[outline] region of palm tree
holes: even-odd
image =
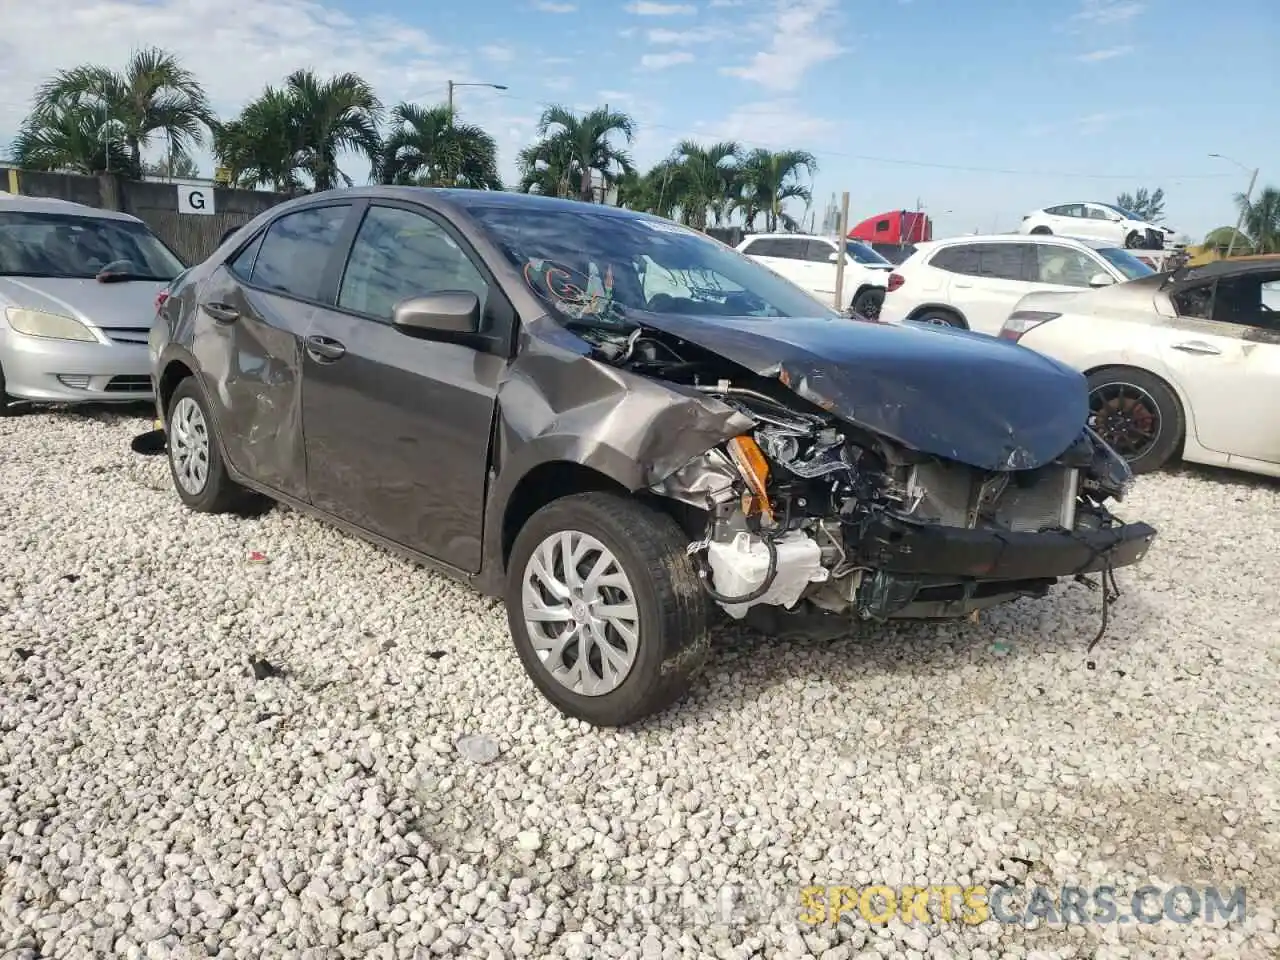
[[[129,150],[118,130],[118,125],[105,106],[100,104],[83,104],[56,108],[28,117],[21,126],[10,151],[13,162],[24,169],[90,174],[110,170],[136,176]]]
[[[1207,252],[1211,251],[1222,256],[1229,248],[1241,254],[1247,254],[1252,253],[1252,244],[1249,238],[1231,226],[1222,226],[1211,231],[1207,234],[1202,245],[1202,251]]]
[[[634,168],[626,151],[615,147],[610,138],[619,133],[628,145],[633,141],[635,126],[633,119],[627,114],[598,107],[580,118],[564,106],[550,106],[541,115],[537,130],[539,141],[521,152],[518,160],[522,177],[522,187],[525,191],[567,196],[572,189],[580,199],[590,202],[594,199],[594,174],[599,173],[606,191]]]
[[[370,85],[355,73],[345,73],[322,81],[311,70],[297,70],[286,79],[286,89],[295,107],[295,117],[298,127],[301,168],[309,174],[317,191],[332,189],[340,181],[350,187],[352,179],[338,168],[337,158],[340,151],[349,150],[369,158],[375,174],[383,147],[378,130],[383,114],[382,104]]]
[[[739,176],[738,165],[742,158],[742,151],[738,144],[728,141],[705,147],[692,140],[685,140],[676,147],[669,161],[675,204],[680,207],[683,222],[703,231],[707,227],[709,213],[717,227],[739,205],[742,186]]]
[[[214,131],[214,152],[220,165],[228,169],[232,185],[253,189],[265,183],[277,192],[296,192],[302,188],[302,132],[295,104],[288,91],[267,87],[261,95],[247,104],[236,119],[219,124]]]
[[[1280,189],[1273,187],[1265,187],[1254,201],[1249,202],[1243,194],[1238,194],[1235,199],[1237,206],[1244,212],[1243,227],[1245,234],[1249,237],[1254,253],[1265,254],[1280,252]]]
[[[425,107],[402,102],[391,113],[392,127],[384,143],[379,172],[381,182],[391,184],[412,184],[428,186],[457,186],[478,189],[501,190],[502,185],[497,166],[497,147],[495,139],[478,125],[457,122],[456,116],[447,106]]]
[[[617,206],[636,211],[651,213],[671,219],[676,207],[675,192],[672,187],[673,171],[668,162],[662,161],[643,174],[634,171],[621,175],[617,185]]]
[[[383,147],[378,130],[384,108],[369,84],[356,74],[348,73],[323,80],[307,69],[289,75],[283,88],[267,87],[259,97],[245,106],[238,118],[220,125],[215,132],[215,152],[221,164],[231,171],[233,182],[248,186],[269,182],[278,191],[295,191],[301,186],[303,175],[309,176],[316,191],[331,189],[340,182],[349,186],[353,180],[338,167],[338,155],[351,150],[368,158],[375,174],[379,169]]]
[[[797,222],[783,210],[785,200],[796,198],[810,204],[812,197],[810,189],[799,180],[802,173],[812,178],[817,170],[816,158],[806,151],[788,150],[775,152],[764,149],[755,149],[745,158],[740,167],[743,186],[743,197],[741,205],[747,230],[752,230],[758,214],[765,213],[767,232],[777,231],[779,221],[788,229],[796,229]]]
[[[136,173],[141,167],[141,153],[157,133],[167,138],[170,156],[187,156],[191,147],[203,143],[205,128],[213,124],[213,115],[201,84],[172,54],[153,46],[133,52],[121,73],[100,65],[85,65],[61,72],[37,88],[33,112],[23,126],[36,131],[43,123],[66,122],[69,113],[81,108],[91,111],[81,117],[106,117],[117,122],[129,154],[131,169]]]

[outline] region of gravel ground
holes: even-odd
[[[1124,513],[1155,523],[1162,535],[1145,565],[1123,572],[1111,632],[1091,658],[1083,650],[1097,627],[1099,596],[1075,585],[985,616],[981,623],[871,631],[830,643],[726,631],[692,697],[644,730],[604,733],[558,717],[522,675],[498,604],[282,508],[251,519],[198,517],[181,509],[162,459],[133,455],[128,441],[148,423],[130,415],[62,412],[0,422],[0,956],[438,957],[850,958],[1276,957],[1280,827],[1280,484],[1189,469],[1142,480]],[[811,884],[997,884],[1114,884],[1123,897],[1144,884],[1246,887],[1249,919],[1181,924],[869,924],[854,912],[833,925],[802,924],[799,888]],[[466,734],[493,740],[498,756],[469,760],[456,746]],[[739,888],[737,909],[715,914],[716,891]],[[283,675],[254,677],[254,658],[282,669]]]

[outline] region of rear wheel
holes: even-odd
[[[1033,235],[1052,235],[1052,230],[1046,226],[1036,226],[1029,232]]]
[[[1164,381],[1144,371],[1131,368],[1111,367],[1096,371],[1088,377],[1091,426],[1113,449],[1127,461],[1135,474],[1151,472],[1163,467],[1178,451],[1185,431],[1185,418],[1178,398]]]
[[[1125,238],[1125,246],[1129,249],[1142,249],[1145,245],[1145,238],[1138,231],[1133,231]]]
[[[866,288],[856,295],[851,305],[851,309],[855,313],[873,320],[879,318],[886,291],[882,288]]]
[[[951,311],[940,308],[929,308],[911,318],[916,322],[931,325],[952,327],[960,329],[967,329],[966,325],[959,315]]]
[[[226,468],[207,407],[194,379],[189,377],[178,384],[170,399],[165,424],[170,469],[176,491],[185,505],[196,512],[223,513],[246,508],[255,497],[232,480]]]
[[[614,727],[634,723],[671,705],[687,691],[690,681],[703,664],[709,648],[708,603],[687,552],[688,537],[670,517],[631,498],[605,493],[584,493],[554,501],[533,515],[517,536],[507,568],[506,604],[511,634],[523,666],[541,693],[562,713],[597,726]]]

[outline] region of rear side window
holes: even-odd
[[[807,259],[808,240],[801,238],[778,238],[773,241],[776,252],[771,253],[772,256],[788,259],[799,260]]]
[[[835,251],[831,244],[820,240],[809,240],[806,246],[806,259],[812,262],[826,263],[831,262],[831,258]]]
[[[753,256],[778,256],[777,249],[777,241],[770,239],[759,239],[749,243],[742,253]]]
[[[977,275],[979,270],[979,258],[978,251],[974,245],[960,245],[946,248],[936,253],[929,262],[929,265],[949,272],[968,275]]]
[[[1015,243],[978,244],[979,256],[979,276],[996,279],[1020,281],[1028,277],[1024,257],[1030,245]]]
[[[256,285],[304,299],[318,299],[326,268],[351,205],[344,204],[308,209],[286,215],[273,222],[265,234],[252,269],[252,282]]]

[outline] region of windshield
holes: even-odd
[[[846,246],[848,255],[860,264],[892,266],[891,262],[867,245],[856,241],[849,241]]]
[[[626,316],[632,311],[699,316],[813,317],[828,318],[839,315],[788,281],[736,251],[690,229],[654,218],[498,205],[475,204],[469,211],[523,274],[532,291],[563,317],[590,324],[633,329]]]
[[[1102,206],[1124,217],[1125,219],[1142,222],[1145,218],[1136,213],[1114,205],[1108,204],[1099,204]]]
[[[110,263],[114,272],[130,279],[169,281],[184,269],[184,264],[142,224],[130,221],[40,212],[12,211],[0,213],[0,276],[92,279]]]
[[[1096,251],[1123,274],[1126,279],[1131,280],[1150,275],[1156,271],[1122,248],[1101,248]]]

